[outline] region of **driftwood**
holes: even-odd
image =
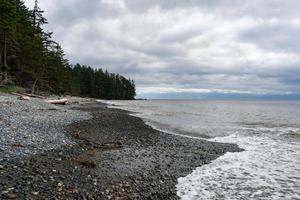
[[[25,146],[19,143],[13,143],[15,144],[11,144],[11,147],[16,148],[20,148]]]
[[[118,149],[123,147],[124,146],[120,143],[122,142],[113,142],[109,143],[99,144],[95,145],[95,148],[100,149]]]
[[[74,160],[76,161],[76,162],[81,165],[87,168],[95,168],[96,166],[95,162],[93,160],[87,159],[82,159],[78,158]]]
[[[11,92],[10,94],[17,96],[19,96],[19,99],[24,100],[30,100],[30,97],[41,98],[43,98],[44,100],[45,97],[37,95],[34,95],[26,93],[21,93]],[[66,99],[60,99],[56,100],[45,100],[45,102],[53,104],[60,104],[64,105],[68,103],[67,102],[70,100]]]
[[[12,95],[21,96],[19,97],[24,96],[36,98],[45,99],[45,97],[37,95],[27,93],[15,92],[11,92]]]
[[[34,95],[26,93],[21,93],[11,92],[12,96],[13,95],[19,96],[19,99],[22,100],[30,100],[30,97],[41,98],[43,98],[44,100],[45,97],[37,95]],[[66,105],[68,103],[69,99],[63,98],[64,99],[50,100],[45,100],[45,102],[53,104],[57,104]]]
[[[21,96],[25,96],[19,93],[11,92],[10,94],[21,97]]]
[[[46,97],[38,95],[26,93],[18,93],[20,94],[31,97],[36,98],[45,99]]]
[[[106,143],[98,143],[87,139],[81,136],[80,133],[82,131],[75,132],[77,133],[72,134],[75,139],[80,140],[81,140],[81,144],[91,146],[91,150],[98,149],[99,151],[99,149],[103,150],[116,149],[122,148],[123,146],[121,142],[117,141]]]
[[[61,99],[57,100],[46,100],[45,102],[53,104],[59,104],[66,105],[69,100],[67,99]]]
[[[11,92],[11,94],[19,97],[18,99],[23,100],[30,100],[30,97],[26,95],[21,94],[19,93]]]
[[[21,96],[17,99],[22,100],[30,100],[30,97],[26,96]]]

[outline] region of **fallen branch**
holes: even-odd
[[[38,95],[26,93],[18,93],[20,94],[31,97],[36,98],[45,99],[46,97]]]
[[[83,159],[77,158],[75,161],[79,164],[86,167],[87,168],[95,168],[96,166],[95,162],[93,160]]]
[[[18,148],[24,147],[25,146],[19,143],[15,143],[11,145],[11,147]]]
[[[30,97],[26,95],[21,94],[19,93],[11,92],[12,95],[18,96],[20,100],[30,100]]]
[[[19,93],[11,92],[10,94],[21,97],[21,96],[25,96]]]
[[[100,149],[118,149],[123,147],[123,145],[119,142],[111,142],[113,143],[98,144],[95,146],[95,148]]]
[[[73,134],[74,139],[81,140],[81,144],[82,144],[86,145],[91,146],[90,150],[94,150],[96,149],[101,150],[105,150],[118,149],[123,147],[122,143],[118,141],[107,143],[102,143],[102,144],[89,140],[85,138],[80,135],[80,131],[77,132]]]
[[[41,96],[33,94],[26,93],[16,92],[11,92],[12,95],[21,96],[26,96],[36,98],[45,99],[46,97]]]
[[[66,105],[69,100],[67,99],[61,99],[57,100],[46,100],[45,102],[53,104],[57,104]]]

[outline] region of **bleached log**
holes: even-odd
[[[11,92],[10,94],[18,96],[26,96],[36,98],[45,99],[46,97],[33,94],[26,93],[16,92]]]
[[[67,99],[61,99],[57,100],[46,100],[45,102],[53,104],[59,104],[66,105],[69,100]]]
[[[10,94],[21,97],[21,96],[25,96],[19,93],[11,92]]]
[[[19,93],[11,92],[10,94],[20,97],[17,99],[22,100],[30,100],[30,97],[26,95],[21,94]]]
[[[46,97],[38,95],[26,93],[20,93],[20,94],[24,95],[35,98],[45,99]]]
[[[30,97],[26,96],[20,96],[19,99],[22,100],[30,100]]]

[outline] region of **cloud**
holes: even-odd
[[[296,19],[288,21],[284,21],[276,19],[272,19],[260,24],[258,24],[250,29],[243,31],[240,36],[241,40],[253,43],[258,43],[256,44],[265,49],[275,50],[280,51],[285,51],[293,53],[293,52],[298,54],[300,50],[299,46],[300,40],[300,35],[294,33],[300,32],[300,20],[296,20]]]
[[[45,9],[49,24],[46,28],[54,32],[54,37],[63,47],[69,60],[74,63],[78,62],[92,66],[106,68],[111,71],[120,73],[135,79],[139,95],[144,95],[148,93],[200,93],[205,91],[209,92],[245,94],[300,94],[300,49],[299,45],[300,41],[299,33],[300,29],[300,2],[293,0],[263,0],[189,0],[185,1],[179,0],[162,1],[158,0],[92,0],[84,2],[77,0],[45,0],[41,2],[40,8]],[[26,0],[28,6],[32,1]]]

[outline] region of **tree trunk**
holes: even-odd
[[[0,66],[4,65],[3,64],[2,57],[2,50],[1,48],[0,55]]]
[[[8,76],[6,71],[5,71],[1,74],[0,75],[0,86],[3,86],[7,84],[8,80]]]
[[[5,69],[6,71],[8,67],[7,62],[7,47],[6,36],[4,36],[4,43],[3,58],[3,64],[6,69]]]
[[[0,58],[0,63],[3,67],[2,80],[0,80],[0,86],[6,85],[8,81],[8,76],[7,69],[8,71],[7,58],[7,46],[6,37],[4,34],[4,41],[3,56],[3,61],[2,58],[2,51],[1,49]]]
[[[32,86],[31,93],[32,94],[36,93],[35,92],[35,88],[38,81],[38,79],[35,79],[35,80]]]

